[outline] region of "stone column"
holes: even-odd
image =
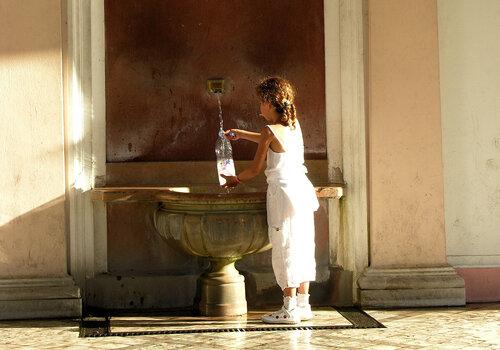
[[[368,2],[368,107],[368,193],[370,248],[370,264],[358,280],[360,305],[383,307],[447,305],[463,305],[465,301],[464,281],[446,261],[443,197],[443,166],[442,162],[437,7],[435,0],[410,1],[381,0]]]

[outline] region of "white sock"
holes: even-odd
[[[297,307],[297,298],[294,296],[290,297],[288,296],[284,296],[284,305],[285,309],[290,310],[291,310]]]
[[[299,307],[303,307],[308,305],[309,303],[309,298],[310,294],[306,293],[307,294],[297,293],[297,304]]]

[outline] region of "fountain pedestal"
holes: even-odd
[[[210,266],[208,270],[200,276],[198,280],[197,293],[194,303],[195,308],[199,310],[202,315],[209,316],[237,316],[247,314],[247,305],[245,293],[245,282],[244,278],[235,267],[235,262],[238,258],[223,258],[221,259],[210,259]]]
[[[196,295],[194,305],[202,315],[211,316],[239,316],[247,313],[247,304],[245,294],[245,280],[235,267],[235,262],[246,255],[264,251],[271,248],[269,241],[268,234],[265,193],[221,193],[205,195],[190,193],[170,201],[163,201],[154,214],[154,224],[158,233],[173,247],[191,255],[206,257],[210,262],[208,269],[198,278]]]

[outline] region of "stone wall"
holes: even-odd
[[[457,267],[460,274],[465,280],[467,301],[500,301],[500,99],[500,69],[497,58],[500,54],[500,22],[498,18],[500,11],[500,2],[493,0],[484,1],[438,0],[440,69],[444,175],[445,218],[447,254],[450,264]]]
[[[63,112],[61,56],[62,52],[61,19],[61,2],[56,0],[38,1],[23,1],[7,0],[0,3],[0,96],[0,314],[0,318],[72,316],[80,313],[81,304],[78,291],[67,274],[67,231]]]

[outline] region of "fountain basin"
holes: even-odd
[[[162,238],[178,249],[192,255],[207,257],[234,258],[266,250],[270,248],[267,236],[267,221],[265,199],[258,201],[235,199],[228,198],[223,202],[202,203],[194,201],[179,202],[163,201],[154,214],[155,227]]]

